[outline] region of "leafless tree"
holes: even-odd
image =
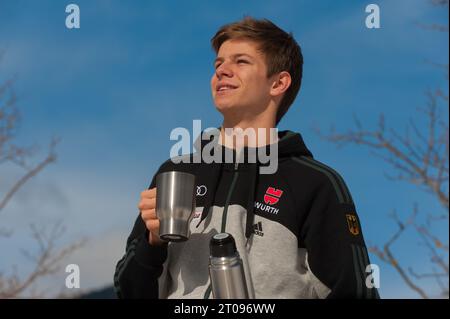
[[[426,278],[434,279],[442,297],[449,298],[448,237],[448,229],[447,236],[438,235],[432,230],[436,222],[445,222],[448,227],[449,213],[449,195],[448,191],[449,173],[449,127],[448,123],[449,97],[444,91],[448,86],[448,60],[446,64],[438,63],[430,63],[435,67],[445,71],[445,87],[426,91],[427,105],[417,109],[420,119],[426,121],[426,129],[421,129],[412,118],[406,125],[405,133],[401,134],[394,129],[386,126],[384,113],[380,115],[376,130],[366,130],[359,120],[354,115],[355,128],[343,133],[338,132],[332,127],[329,133],[324,134],[317,127],[313,129],[323,138],[336,144],[340,147],[347,144],[354,144],[368,147],[373,155],[378,157],[392,168],[395,176],[385,174],[387,179],[395,181],[404,181],[430,193],[443,209],[443,213],[427,213],[423,221],[418,221],[419,206],[416,202],[412,203],[412,213],[403,221],[394,210],[390,215],[398,226],[398,230],[382,246],[370,245],[369,250],[395,269],[405,283],[423,298],[430,298],[432,293],[421,284],[420,280]],[[419,274],[411,267],[406,266],[397,258],[392,246],[406,230],[412,230],[426,250],[430,261],[428,272]],[[436,32],[448,32],[448,25],[416,23],[419,27]],[[447,11],[449,6],[448,0],[433,0],[432,4]]]
[[[36,155],[37,148],[33,146],[25,147],[16,145],[15,140],[20,120],[20,114],[13,88],[13,79],[0,83],[0,164],[12,163],[23,169],[23,175],[10,185],[6,186],[7,191],[0,195],[0,214],[5,213],[7,205],[10,201],[24,185],[41,172],[50,164],[56,161],[55,146],[59,140],[53,138],[50,144],[48,154],[36,164],[30,165],[29,160]],[[0,298],[44,297],[44,292],[36,290],[35,284],[40,278],[54,274],[59,268],[59,261],[84,244],[84,239],[62,248],[57,248],[57,243],[65,229],[60,222],[54,225],[50,230],[31,224],[31,234],[38,246],[38,253],[34,254],[27,251],[23,251],[24,256],[33,263],[34,267],[28,274],[19,276],[15,266],[8,274],[0,269]],[[0,238],[7,239],[13,233],[10,229],[0,226]],[[0,178],[1,184],[5,183],[4,178]],[[0,63],[2,58],[2,52],[0,52]]]

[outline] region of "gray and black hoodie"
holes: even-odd
[[[173,163],[172,159],[163,163],[153,178],[149,189],[154,187],[157,173],[174,170],[188,172],[196,175],[197,192],[196,201],[196,211],[190,227],[191,235],[188,241],[153,246],[148,243],[148,231],[139,214],[127,242],[125,255],[117,264],[114,279],[117,295],[122,298],[212,298],[208,270],[210,238],[219,232],[228,232],[235,238],[238,251],[243,261],[249,292],[252,298],[378,298],[377,289],[365,283],[370,273],[367,267],[370,263],[353,199],[342,177],[333,169],[314,159],[312,154],[306,147],[300,134],[289,131],[280,131],[278,145],[278,168],[274,174],[260,174],[261,161],[251,162],[244,157],[244,161],[214,163]],[[199,151],[189,155],[193,159]],[[221,146],[223,155],[226,151],[225,146]]]

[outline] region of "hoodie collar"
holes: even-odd
[[[278,145],[278,157],[281,158],[296,156],[303,156],[314,157],[310,151],[306,146],[300,133],[298,133],[288,130],[278,131],[278,141],[276,142]],[[218,143],[219,141],[220,127],[215,130],[214,134],[210,134],[209,138],[201,139],[205,131],[204,131],[198,136],[194,144],[194,147],[198,153],[202,154],[205,146],[209,145],[208,149],[214,152],[221,151],[221,163],[227,162],[225,156],[226,151],[233,154],[233,163],[235,163],[237,158],[237,154],[236,150]],[[265,152],[264,154],[270,154],[270,145],[256,147],[258,148],[245,146],[241,151],[244,157],[243,158],[244,162],[247,162],[248,158],[249,150],[255,150],[257,155],[259,152]],[[213,143],[210,146],[209,143]]]

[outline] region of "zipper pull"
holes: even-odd
[[[236,163],[234,165],[234,170],[237,171],[239,162],[237,160]]]

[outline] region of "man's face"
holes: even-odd
[[[272,82],[266,77],[267,73],[267,68],[263,54],[257,50],[257,43],[244,39],[232,39],[224,42],[219,49],[215,63],[215,72],[212,77],[211,82],[212,95],[217,109],[222,113],[224,117],[231,116],[235,118],[255,115],[264,111],[268,105],[271,96],[269,94]]]

